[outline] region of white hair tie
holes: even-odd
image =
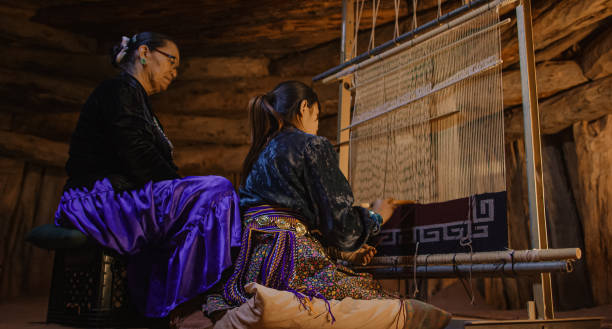
[[[128,49],[128,43],[130,40],[131,39],[125,36],[122,36],[121,49],[119,53],[117,54],[116,59],[116,63],[120,63],[126,54]]]

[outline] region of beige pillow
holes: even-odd
[[[215,324],[214,328],[218,329],[233,328],[239,329],[246,328],[294,328],[315,329],[332,328],[336,329],[377,328],[410,328],[435,329],[444,328],[450,320],[450,314],[428,304],[415,300],[404,300],[404,308],[401,301],[397,299],[359,300],[350,298],[329,301],[335,321],[332,325],[325,301],[317,298],[313,299],[310,311],[304,308],[293,293],[273,289],[254,283],[250,283],[245,286],[246,291],[254,296],[241,306],[229,311]]]

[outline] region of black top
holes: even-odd
[[[244,184],[240,189],[240,206],[243,211],[253,206],[267,204],[291,209],[302,215],[310,230],[317,230],[321,232],[319,239],[325,246],[332,246],[344,251],[352,251],[361,247],[376,228],[376,222],[369,217],[367,210],[361,207],[353,206],[354,198],[348,182],[339,169],[337,154],[329,141],[325,138],[309,134],[293,128],[288,128],[270,140],[254,164]]]
[[[66,166],[68,180],[64,189],[80,187],[92,188],[94,182],[107,177],[116,190],[129,190],[139,188],[148,182],[179,178],[177,168],[172,159],[172,146],[165,136],[160,123],[152,112],[148,96],[138,81],[126,72],[101,83],[88,98],[81,111],[77,126],[71,138],[69,156]]]

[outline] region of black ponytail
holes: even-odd
[[[290,127],[295,128],[294,123],[300,116],[300,105],[305,99],[309,107],[319,103],[317,95],[312,88],[301,82],[297,81],[287,81],[281,83],[270,92],[264,95],[257,96],[251,99],[248,106],[249,117],[249,121],[251,128],[251,147],[243,163],[241,182],[244,185],[253,165],[269,141],[273,138],[285,128]]]

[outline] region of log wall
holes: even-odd
[[[610,28],[612,5],[609,0],[546,0],[534,2],[537,77],[544,137],[544,178],[550,247],[584,247],[585,262],[578,265],[573,274],[553,277],[557,308],[568,309],[612,302],[611,268],[612,220],[609,206],[612,194],[609,167],[611,162],[612,46]],[[63,167],[67,157],[68,142],[81,106],[89,94],[100,81],[115,74],[102,50],[104,42],[92,37],[31,21],[36,14],[30,10],[0,6],[0,30],[7,45],[0,50],[0,139],[0,231],[2,235],[0,254],[0,301],[21,295],[44,294],[48,291],[52,254],[26,245],[22,238],[34,226],[50,222],[65,179]],[[224,175],[237,185],[241,163],[248,149],[249,137],[246,106],[250,98],[268,91],[281,81],[293,79],[312,85],[318,93],[322,107],[319,133],[335,143],[337,127],[338,86],[310,82],[311,77],[339,63],[339,41],[317,37],[321,42],[307,46],[303,38],[298,52],[274,50],[272,55],[256,51],[226,54],[216,50],[207,56],[183,56],[178,80],[165,92],[152,98],[153,105],[176,148],[176,161],[183,175]],[[506,25],[502,34],[503,70],[506,141],[509,236],[510,248],[528,249],[528,219],[525,178],[525,156],[522,138],[522,115],[515,25]],[[531,279],[483,279],[476,283],[487,302],[499,308],[521,308],[532,298]],[[436,0],[420,2],[418,21],[422,23],[436,16]],[[393,38],[393,24],[385,24],[376,29],[378,43]],[[370,32],[363,30],[358,37],[358,52],[366,51]],[[324,22],[325,28],[338,29],[336,18]],[[413,22],[402,18],[399,30],[406,31]],[[443,289],[452,281],[437,281],[432,289]],[[445,1],[451,10],[459,3]],[[296,24],[291,32],[307,26]]]

